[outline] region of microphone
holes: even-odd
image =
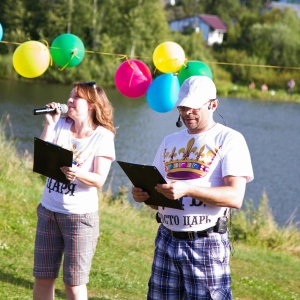
[[[33,109],[33,112],[32,110],[33,115],[38,115],[50,113],[55,113],[56,111],[56,109],[55,108],[47,107],[42,107],[44,108],[39,108]],[[68,111],[68,106],[65,104],[61,104],[60,109],[60,110],[62,114],[66,114]]]
[[[177,128],[178,127],[182,127],[182,121],[180,119],[180,114],[176,123]]]

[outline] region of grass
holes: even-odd
[[[300,276],[299,269],[299,261],[293,257],[284,253],[276,252],[252,246],[251,247],[239,244],[231,260],[232,278],[233,281],[232,286],[234,296],[234,299],[256,299],[254,300],[262,299],[276,299],[280,300],[287,299],[299,299],[300,286],[299,285]]]
[[[263,199],[260,208],[256,209],[247,201],[244,209],[233,214],[231,231],[235,238],[233,242],[233,254],[231,258],[232,288],[235,300],[279,300],[286,299],[293,300],[300,299],[300,252],[299,248],[300,240],[300,235],[295,224],[284,228],[278,228],[268,211],[267,199]],[[146,207],[140,208],[132,207],[126,199],[124,191],[120,190],[120,195],[102,194],[100,202],[101,234],[93,262],[89,285],[89,300],[120,299],[137,300],[146,299],[147,283],[150,275],[154,246],[154,239],[158,225],[155,220],[153,211]],[[44,182],[44,178],[32,172],[32,162],[30,156],[19,157],[13,142],[6,139],[2,133],[0,123],[0,150],[4,159],[0,159],[0,260],[1,264],[0,275],[0,299],[32,299],[33,277],[32,278],[33,249],[36,221],[36,208],[40,199]],[[56,299],[66,299],[61,274],[56,286]]]

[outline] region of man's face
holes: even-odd
[[[183,122],[187,128],[189,133],[194,134],[196,134],[207,130],[210,126],[213,121],[213,113],[212,113],[214,109],[208,110],[208,106],[212,104],[211,101],[209,101],[200,108],[195,109],[187,107],[179,106],[178,109],[180,113]]]

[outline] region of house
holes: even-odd
[[[190,28],[192,28],[197,32],[201,31],[204,39],[210,47],[214,44],[222,44],[224,35],[227,31],[227,27],[224,23],[218,16],[214,15],[201,14],[197,14],[197,15],[180,19],[174,20],[169,22],[169,26],[172,31],[177,31],[184,32]]]

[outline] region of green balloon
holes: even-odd
[[[184,66],[179,70],[178,77],[180,84],[180,85],[188,78],[192,76],[206,76],[210,78],[211,79],[213,79],[213,75],[211,70],[209,66],[204,63],[200,61],[190,61],[188,62],[187,62],[186,66]]]
[[[80,38],[75,35],[66,33],[60,35],[54,39],[51,45],[50,51],[53,61],[59,66],[65,68],[70,68],[78,65],[83,60],[85,53],[85,48],[83,43]]]

